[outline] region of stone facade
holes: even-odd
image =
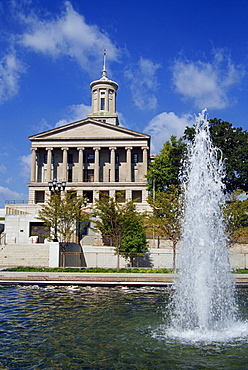
[[[77,191],[78,195],[83,195],[91,203],[102,194],[107,194],[113,198],[118,192],[124,200],[136,200],[144,206],[147,204],[146,176],[149,156],[150,136],[107,123],[87,118],[81,121],[77,122],[39,134],[30,137],[32,144],[31,180],[29,184],[29,204],[43,203],[48,195],[48,182],[55,179],[61,183],[66,180],[66,191],[73,189]]]
[[[29,187],[29,204],[44,203],[48,196],[48,182],[55,179],[60,184],[66,184],[66,191],[76,190],[78,195],[83,195],[91,204],[103,194],[112,197],[118,196],[123,200],[136,200],[139,208],[144,209],[148,208],[147,201],[146,176],[150,152],[150,136],[118,126],[120,125],[116,111],[116,92],[119,84],[108,79],[105,64],[105,62],[101,79],[94,81],[90,84],[92,92],[92,111],[86,119],[34,135],[29,138],[32,144],[31,149],[32,153],[31,176]]]
[[[95,200],[107,195],[115,198],[121,202],[132,200],[137,201],[137,208],[142,211],[148,209],[146,181],[145,177],[150,156],[150,136],[128,129],[119,126],[119,121],[116,109],[116,94],[118,87],[117,83],[108,79],[104,60],[102,76],[99,80],[93,81],[90,85],[92,93],[92,111],[85,119],[30,136],[32,156],[30,181],[28,185],[29,190],[28,205],[16,204],[10,204],[5,206],[6,218],[6,236],[7,244],[22,244],[45,243],[45,238],[40,235],[48,235],[48,231],[41,221],[36,218],[41,204],[46,202],[50,195],[49,185],[55,183],[61,187],[62,194],[68,191],[76,191],[77,195],[85,197],[89,206],[94,206]],[[90,240],[93,245],[99,245],[99,234],[95,235],[89,227],[85,238]],[[79,242],[81,235],[75,235],[75,242]]]

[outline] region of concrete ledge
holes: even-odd
[[[62,273],[64,272],[59,273],[53,272],[49,273],[45,272],[8,272],[0,271],[0,285],[8,284],[49,285],[68,285],[103,286],[116,286],[120,285],[129,286],[168,286],[172,285],[177,276],[173,274],[139,273]],[[234,276],[235,282],[239,285],[248,286],[248,274],[235,274]]]
[[[63,273],[50,272],[52,273],[42,272],[8,272],[0,271],[0,284],[38,284],[73,285],[114,285],[123,285],[146,286],[146,285],[163,286],[171,285],[175,276],[172,274],[132,273]]]

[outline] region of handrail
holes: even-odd
[[[28,204],[28,200],[5,200],[5,204]]]

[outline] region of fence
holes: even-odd
[[[86,267],[86,264],[83,252],[61,252],[60,254],[60,258],[59,265],[65,267]]]

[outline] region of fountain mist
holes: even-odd
[[[223,170],[222,162],[217,160],[217,149],[213,147],[210,136],[208,122],[205,116],[205,110],[196,118],[196,133],[194,142],[188,149],[188,157],[183,167],[182,174],[182,183],[184,190],[185,201],[182,237],[180,245],[180,267],[179,278],[175,284],[175,290],[170,308],[171,314],[171,330],[176,336],[180,333],[193,333],[194,339],[196,334],[209,332],[224,331],[236,323],[237,309],[234,296],[234,284],[230,272],[227,244],[224,227],[222,212],[222,207],[224,203],[223,182],[222,184]]]

